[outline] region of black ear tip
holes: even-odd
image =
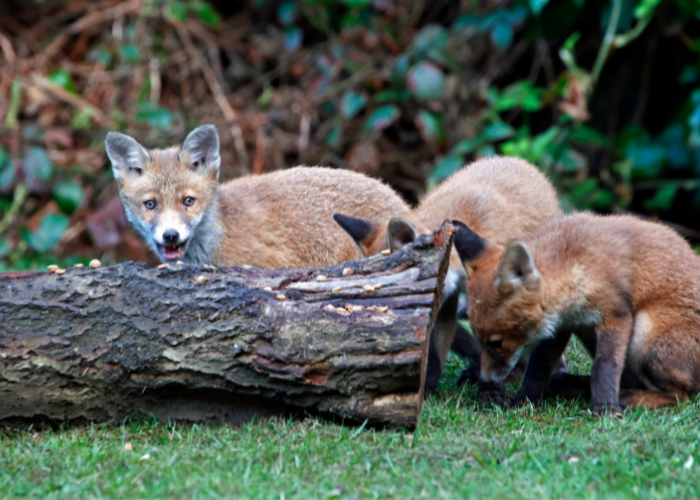
[[[334,214],[333,217],[334,221],[338,224],[358,243],[364,240],[372,233],[373,227],[372,223],[369,221],[364,219],[352,217],[340,214]]]
[[[472,260],[479,255],[486,245],[486,241],[466,225],[458,221],[452,221],[456,229],[454,241],[454,245],[461,259],[464,261]]]

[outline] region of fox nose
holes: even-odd
[[[163,239],[166,245],[171,246],[176,246],[179,240],[179,233],[175,230],[166,230],[163,235]]]

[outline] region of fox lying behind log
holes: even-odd
[[[700,266],[692,249],[678,234],[662,225],[627,216],[600,216],[582,213],[555,218],[520,240],[514,239],[503,245],[484,238],[465,225],[456,224],[455,247],[470,274],[468,312],[473,330],[482,348],[480,383],[485,395],[500,399],[504,396],[503,381],[521,357],[532,351],[525,378],[512,403],[521,404],[526,400],[537,402],[548,392],[567,395],[590,394],[592,412],[619,412],[626,406],[656,407],[687,400],[700,391]],[[559,374],[550,380],[554,364],[564,350],[572,333],[580,339],[594,360],[590,377]]]
[[[534,166],[523,160],[507,157],[496,157],[475,161],[449,178],[433,191],[407,216],[397,216],[388,221],[358,219],[341,213],[335,216],[335,220],[355,239],[367,256],[387,248],[397,249],[412,242],[419,234],[427,234],[446,219],[456,219],[470,226],[492,241],[504,244],[511,238],[522,237],[543,222],[562,213],[555,190],[544,175]],[[459,380],[475,378],[479,370],[479,347],[474,337],[459,324],[457,316],[459,295],[466,290],[467,274],[456,253],[452,251],[448,275],[445,281],[442,304],[432,332],[426,384],[427,391],[435,391],[450,348],[471,361],[469,369]],[[566,370],[566,362],[561,359],[561,369]],[[524,357],[520,366],[525,367],[528,359]]]
[[[220,155],[219,137],[215,125],[202,125],[191,132],[180,147],[147,150],[131,137],[117,132],[109,132],[106,137],[106,148],[128,219],[163,262],[183,261],[189,263],[221,265],[249,265],[262,268],[283,268],[323,267],[364,257],[356,245],[332,219],[332,213],[341,212],[388,222],[391,217],[409,214],[410,208],[392,189],[379,181],[347,170],[299,167],[260,175],[242,177],[219,185]]]

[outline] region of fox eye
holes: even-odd
[[[191,197],[185,197],[183,201],[183,204],[187,207],[191,207],[195,202],[195,198]]]
[[[501,348],[503,343],[503,339],[499,339],[497,340],[490,340],[487,342],[487,346],[491,349],[499,349]]]
[[[153,200],[148,200],[144,202],[144,204],[147,210],[152,210],[156,209],[157,205],[155,201]]]

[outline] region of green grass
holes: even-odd
[[[540,407],[505,411],[475,402],[475,390],[454,387],[460,363],[452,359],[438,394],[425,404],[418,429],[411,434],[401,431],[379,431],[346,427],[313,418],[301,420],[272,419],[251,423],[238,428],[222,425],[171,425],[140,419],[115,426],[90,425],[53,431],[13,430],[0,431],[0,498],[260,498],[264,499],[355,498],[700,498],[700,410],[695,402],[669,409],[627,411],[623,420],[593,417],[583,402],[551,401]],[[587,370],[588,363],[575,345],[567,352],[575,371]],[[124,443],[131,443],[134,451],[124,451]],[[694,457],[695,463],[689,466],[688,457]]]

